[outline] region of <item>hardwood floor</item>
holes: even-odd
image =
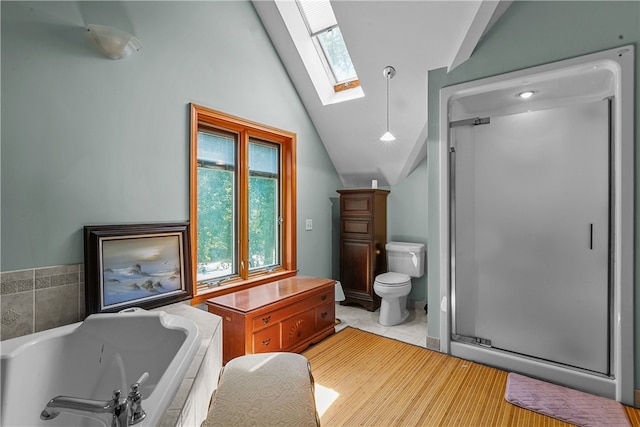
[[[537,426],[557,427],[571,425],[561,421],[514,406],[504,399],[507,372],[352,328],[347,328],[303,353],[310,361],[316,384],[317,403],[323,426]],[[633,426],[640,426],[640,410],[624,407]]]

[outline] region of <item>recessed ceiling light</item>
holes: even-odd
[[[535,92],[533,91],[523,91],[517,95],[519,98],[526,99],[530,98]]]

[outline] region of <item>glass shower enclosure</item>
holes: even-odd
[[[466,121],[451,122],[451,216],[453,249],[452,294],[456,297],[453,312],[453,339],[482,345],[608,375],[610,358],[609,213],[609,134],[610,100],[606,100],[486,118],[481,124],[470,124]]]
[[[633,303],[634,237],[634,53],[632,45],[444,88],[440,91],[439,196],[438,276],[440,292],[439,339],[442,352],[633,404],[634,382],[634,311]],[[519,94],[532,92],[526,100]]]

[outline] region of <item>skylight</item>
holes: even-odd
[[[304,18],[309,31],[312,36],[331,28],[337,26],[337,22],[329,0],[295,0]]]
[[[357,80],[357,76],[355,70],[329,0],[295,0],[307,27],[310,36],[316,45],[319,54],[334,81],[334,84],[339,84],[351,81]]]
[[[317,35],[317,38],[329,65],[336,83],[342,83],[348,81],[357,80],[357,75],[341,33],[340,28],[337,26]]]
[[[311,79],[323,105],[327,105],[353,99],[364,97],[364,92],[360,86],[356,72],[329,0],[274,0],[303,63]]]

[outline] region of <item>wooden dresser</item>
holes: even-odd
[[[380,298],[374,293],[373,284],[376,276],[387,271],[385,246],[386,242],[387,212],[387,206],[386,202],[389,191],[376,189],[349,190],[338,190],[340,197],[340,279],[346,298],[341,304],[357,303],[370,311],[375,311],[380,305]]]
[[[247,354],[281,351],[301,352],[311,344],[316,343],[335,332],[335,317],[334,286],[335,280],[302,276],[292,277],[209,299],[206,303],[208,311],[222,317],[223,321],[223,364],[236,357]]]

